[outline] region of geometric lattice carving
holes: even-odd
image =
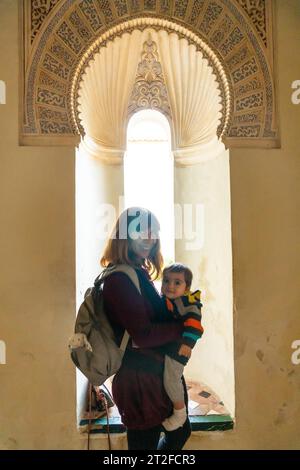
[[[60,0],[32,0],[31,3],[31,42],[33,41],[45,19],[52,9],[58,2]]]
[[[258,33],[261,37],[265,45],[267,45],[267,35],[266,12],[266,6],[264,0],[238,0],[238,2],[244,10],[248,15],[256,29]]]
[[[167,91],[163,76],[162,69],[159,59],[157,48],[157,44],[150,38],[143,43],[142,59],[138,66],[138,68],[134,86],[130,100],[129,111],[129,115],[140,109],[144,109],[148,108],[160,110],[166,115],[170,117],[170,108],[168,100]]]

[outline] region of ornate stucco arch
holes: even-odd
[[[138,26],[142,27],[142,22],[147,18],[164,23],[164,27],[169,33],[177,27],[177,34],[185,36],[206,54],[205,48],[212,53],[206,55],[217,77],[222,99],[222,118],[218,132],[228,146],[278,146],[275,110],[275,100],[272,52],[271,5],[270,0],[259,0],[255,6],[247,0],[184,0],[176,1],[146,0],[142,1],[110,0],[49,0],[46,5],[38,0],[24,3],[23,11],[25,44],[23,94],[21,98],[23,107],[21,133],[21,142],[25,144],[74,144],[80,137],[76,123],[76,108],[74,111],[74,85],[78,71],[82,69],[82,62],[90,60],[89,53],[94,46],[103,47],[111,33],[122,34],[122,26],[127,25],[129,30]],[[132,25],[134,19],[141,24]],[[221,66],[219,76],[217,62]],[[222,72],[227,79],[222,80]]]
[[[102,161],[121,162],[126,146],[126,132],[129,116],[138,109],[152,108],[160,110],[170,121],[172,140],[172,148],[176,163],[195,163],[201,155],[216,154],[218,145],[216,136],[221,137],[225,134],[229,124],[232,103],[230,89],[226,74],[216,56],[197,36],[180,26],[166,20],[144,17],[120,24],[112,28],[97,40],[84,55],[75,72],[71,90],[71,109],[73,121],[77,130],[90,144],[93,139],[92,151],[95,156],[101,155]]]

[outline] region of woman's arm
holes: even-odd
[[[183,328],[181,322],[152,323],[143,298],[127,275],[123,273],[114,273],[105,280],[103,289],[104,303],[109,306],[110,317],[113,321],[126,329],[136,345],[142,348],[150,348],[157,347],[181,338]]]

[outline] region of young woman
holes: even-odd
[[[128,450],[153,449],[174,450],[181,449],[191,434],[189,419],[181,427],[169,433],[161,427],[161,423],[172,414],[172,404],[163,387],[164,355],[162,345],[181,339],[182,325],[175,320],[163,321],[161,299],[151,279],[159,276],[162,270],[163,260],[160,249],[159,231],[160,227],[157,219],[150,211],[135,206],[124,211],[119,218],[105,249],[101,262],[102,267],[127,263],[135,269],[140,283],[141,295],[137,290],[133,283],[125,273],[117,272],[112,274],[104,281],[103,294],[105,309],[120,343],[125,330],[129,332],[130,338],[120,369],[114,378],[112,386],[113,397],[118,408],[123,422],[127,428]],[[160,440],[161,431],[165,432],[164,438]],[[187,396],[184,380],[182,378],[185,391],[186,404]]]

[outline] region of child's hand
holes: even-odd
[[[178,352],[178,354],[187,358],[190,358],[191,356],[192,349],[188,346],[184,344],[182,344]]]

